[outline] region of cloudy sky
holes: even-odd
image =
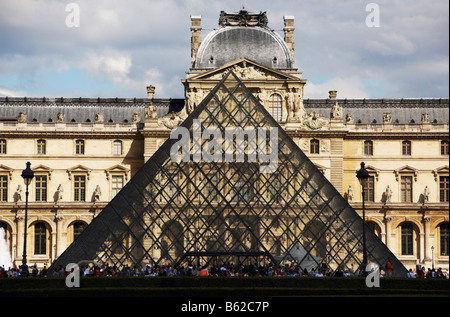
[[[190,66],[190,15],[202,15],[202,39],[217,26],[220,11],[237,12],[243,7],[252,12],[267,11],[269,26],[283,37],[283,15],[295,15],[295,65],[307,80],[304,98],[328,98],[328,90],[338,90],[338,98],[449,98],[449,0],[377,0],[373,1],[349,0],[226,0],[70,0],[0,0],[0,96],[59,97],[95,97],[146,98],[146,85],[156,85],[156,98],[183,98],[184,94],[181,82]],[[79,8],[79,26],[73,18],[76,11],[71,4]],[[375,24],[379,27],[369,27],[366,22]]]

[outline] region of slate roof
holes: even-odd
[[[132,122],[133,113],[141,113],[141,123],[144,119],[144,109],[149,103],[151,99],[99,98],[50,98],[0,97],[0,121],[15,121],[19,112],[23,110],[27,115],[27,121],[48,122],[50,118],[55,123],[58,112],[63,112],[65,116],[65,122],[94,122],[96,113],[99,112],[103,113],[105,122]],[[394,123],[404,124],[415,123],[421,123],[421,117],[423,113],[428,113],[432,123],[449,123],[449,99],[433,99],[309,99],[304,99],[304,107],[309,113],[314,111],[329,119],[331,109],[336,100],[343,108],[344,119],[347,113],[352,113],[356,124],[383,123],[383,112],[390,112]],[[153,99],[159,118],[173,111],[178,112],[184,107],[184,99]]]
[[[0,120],[15,120],[19,112],[24,111],[27,115],[27,121],[47,122],[51,121],[56,122],[57,113],[62,112],[65,114],[65,122],[95,122],[95,117],[98,112],[103,113],[104,117],[104,122],[132,122],[132,117],[134,113],[141,113],[141,122],[144,121],[144,108],[149,105],[150,99],[103,98],[16,98],[0,97]],[[172,111],[178,112],[184,107],[184,99],[154,99],[153,103],[157,109],[158,117],[161,117]]]
[[[342,106],[344,119],[348,113],[352,113],[355,123],[369,124],[370,123],[383,123],[383,116],[385,112],[390,112],[392,117],[392,122],[402,124],[421,123],[422,114],[427,113],[430,115],[430,121],[436,123],[449,123],[449,98],[443,99],[432,98],[428,99],[333,99],[304,99],[304,107],[309,112],[315,112],[329,118],[331,109],[336,100]]]

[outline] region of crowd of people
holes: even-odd
[[[295,276],[306,277],[351,277],[359,275],[351,270],[339,268],[335,270],[328,268],[315,268],[299,270],[292,266],[258,266],[251,263],[247,265],[210,265],[204,266],[188,265],[182,266],[160,265],[145,265],[141,270],[136,267],[125,266],[120,270],[113,266],[105,265],[86,265],[79,267],[81,276],[92,277],[98,277],[103,276],[107,277],[118,276],[138,277],[139,276],[149,277],[162,276],[226,276],[230,277],[239,276],[280,277],[291,277]],[[411,278],[449,278],[448,272],[441,269],[428,268],[427,272],[423,266],[419,271],[410,269],[406,277]],[[29,276],[34,277],[64,277],[69,273],[62,265],[49,276],[47,265],[39,270],[36,264],[29,268]],[[6,270],[0,266],[0,277],[16,277],[20,276],[20,269],[16,267]],[[380,271],[381,276],[390,276],[383,271]]]

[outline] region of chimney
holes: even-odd
[[[147,91],[148,99],[152,99],[154,98],[155,90],[155,86],[149,85],[151,86],[147,86]]]
[[[284,32],[284,39],[290,51],[292,62],[293,64],[294,60],[294,53],[295,49],[294,32],[295,28],[294,27],[294,16],[284,16],[284,26],[285,26],[283,30]]]
[[[201,24],[201,16],[191,16],[191,63],[194,67],[194,64],[199,47],[201,43],[201,29],[202,31]]]

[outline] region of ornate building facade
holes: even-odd
[[[338,91],[329,91],[329,99],[304,99],[304,91],[307,81],[294,65],[294,17],[285,17],[284,39],[268,27],[267,15],[263,12],[255,14],[242,10],[237,13],[221,12],[218,28],[201,38],[201,17],[191,16],[191,66],[182,82],[185,88],[185,99],[154,99],[155,86],[147,86],[147,99],[23,98],[0,97],[0,226],[5,229],[7,245],[15,265],[21,264],[24,232],[25,188],[21,174],[28,160],[36,176],[30,186],[27,246],[28,264],[51,264],[82,232],[169,137],[172,129],[178,127],[231,69],[289,136],[358,213],[362,214],[361,186],[355,176],[361,162],[365,162],[371,176],[366,184],[366,223],[408,269],[417,264],[448,268],[449,220],[449,99],[338,99]]]

